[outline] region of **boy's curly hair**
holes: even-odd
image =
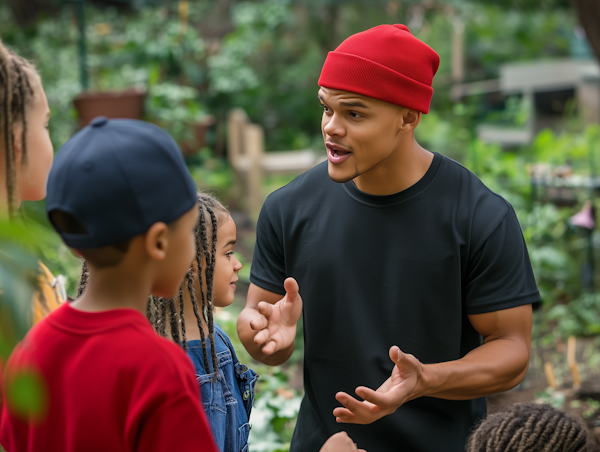
[[[571,415],[545,404],[530,403],[514,404],[509,410],[489,415],[478,427],[469,438],[467,446],[467,452],[584,452],[588,450],[587,429],[580,421]]]

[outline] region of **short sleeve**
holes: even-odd
[[[540,298],[523,235],[513,208],[509,209],[502,220],[479,249],[475,250],[469,261],[465,286],[465,304],[466,310],[469,315],[491,312],[529,304],[539,303]]]
[[[282,237],[281,223],[273,223],[269,214],[269,198],[261,210],[257,225],[257,234],[251,269],[250,281],[261,288],[281,295],[285,294],[283,283],[286,277],[284,251]]]

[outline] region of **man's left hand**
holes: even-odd
[[[390,358],[395,364],[390,378],[383,383],[376,391],[366,387],[357,387],[355,393],[364,400],[360,401],[344,392],[337,393],[336,398],[344,407],[335,408],[333,413],[338,423],[369,424],[385,416],[393,413],[406,402],[417,397],[417,388],[422,379],[423,371],[423,364],[412,355],[403,353],[397,346],[391,346],[389,353]]]

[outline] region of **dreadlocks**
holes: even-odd
[[[0,40],[0,136],[3,140],[5,149],[6,181],[7,199],[9,216],[13,217],[16,213],[18,202],[18,192],[16,184],[16,163],[13,139],[13,125],[18,122],[22,123],[21,144],[23,165],[27,164],[27,117],[26,112],[33,97],[34,93],[30,79],[32,75],[37,73],[33,65],[4,46]]]
[[[469,439],[467,448],[467,452],[583,452],[587,450],[587,432],[585,427],[576,419],[570,415],[545,404],[526,403],[513,405],[508,411],[492,414],[483,421]]]
[[[209,195],[198,192],[197,196],[199,213],[199,220],[196,226],[196,235],[195,239],[196,249],[195,262],[198,269],[197,276],[193,270],[193,266],[188,271],[180,287],[178,296],[179,308],[178,313],[175,298],[149,297],[146,314],[156,332],[163,337],[169,337],[186,351],[187,347],[186,330],[184,315],[184,289],[188,290],[199,330],[202,344],[202,352],[207,374],[216,373],[218,367],[214,336],[214,323],[213,284],[216,256],[217,228],[225,220],[229,214],[228,210],[217,200]],[[88,283],[89,275],[87,263],[83,260],[78,292],[78,296],[82,295]],[[208,339],[210,343],[212,372],[210,370],[203,322],[207,324],[208,334]],[[200,304],[198,303],[196,291],[194,285],[197,277],[200,288]]]
[[[197,275],[190,268],[179,291],[179,300],[180,310],[177,314],[174,298],[161,301],[153,298],[149,302],[155,305],[148,308],[149,318],[158,334],[167,336],[166,329],[167,320],[170,324],[170,335],[173,340],[187,350],[186,328],[184,314],[183,291],[185,287],[189,293],[200,334],[202,345],[202,353],[207,373],[216,373],[218,367],[214,336],[214,323],[213,284],[216,256],[217,230],[219,225],[229,214],[228,210],[216,199],[206,194],[198,192],[197,196],[199,213],[199,220],[196,227],[196,253],[195,260],[198,270]],[[207,325],[211,354],[211,359],[209,364],[205,332],[202,324],[204,321]],[[197,294],[194,288],[195,278],[198,278],[200,290],[200,304],[198,303]],[[167,304],[170,310],[167,314]],[[212,372],[209,370],[212,364]]]

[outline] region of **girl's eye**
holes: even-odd
[[[350,112],[349,115],[354,118],[360,118],[363,116],[359,114],[354,112]]]
[[[324,104],[320,104],[321,108],[323,108],[325,112],[329,112],[329,107]]]
[[[228,258],[231,258],[232,255],[233,257],[234,253],[233,251],[229,251],[231,252],[227,252],[226,255]]]

